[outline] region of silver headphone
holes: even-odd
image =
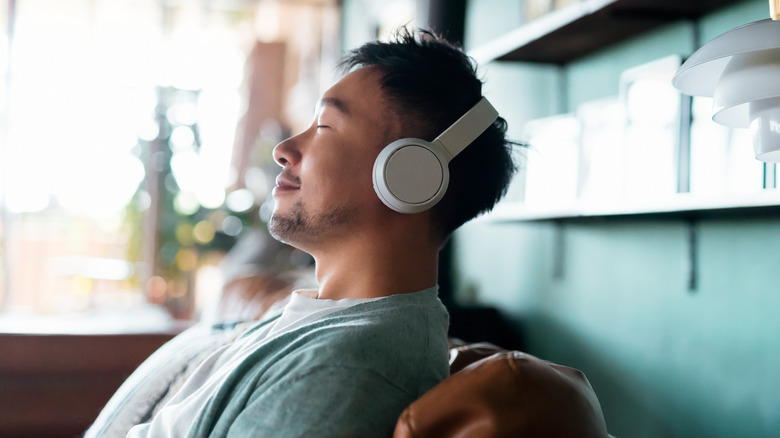
[[[448,163],[478,137],[497,119],[498,113],[486,98],[482,97],[480,101],[431,142],[415,138],[405,138],[394,141],[384,148],[377,157],[373,170],[373,183],[375,191],[382,202],[395,211],[408,214],[422,212],[432,207],[441,200],[447,189],[449,181]]]

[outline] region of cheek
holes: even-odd
[[[329,203],[346,201],[352,203],[366,196],[367,189],[373,193],[372,176],[373,161],[369,167],[352,157],[337,157],[335,153],[331,155],[306,164],[302,170],[307,175],[306,182],[306,191],[310,198],[310,202],[322,203],[322,207],[327,207]]]
[[[359,142],[341,142],[337,144],[329,144],[318,151],[323,153],[312,154],[303,162],[302,174],[308,175],[307,184],[313,203],[317,198],[321,203],[346,201],[352,203],[363,203],[372,198],[376,197],[373,187],[373,180],[372,175],[374,162],[380,150],[368,152],[367,146]]]
[[[352,184],[372,185],[372,179],[373,167],[376,155],[352,153],[333,153],[321,158],[319,165],[323,171],[320,175],[330,175],[337,179],[348,181]]]

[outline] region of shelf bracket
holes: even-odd
[[[553,230],[552,278],[556,280],[564,279],[565,240],[564,239],[564,228],[563,221],[558,220],[553,222]]]
[[[699,256],[698,251],[699,229],[697,221],[689,218],[686,222],[687,252],[686,280],[688,292],[690,293],[694,293],[698,286]]]

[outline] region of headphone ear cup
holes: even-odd
[[[374,188],[381,201],[390,208],[401,213],[418,213],[433,207],[445,194],[449,180],[448,157],[442,149],[435,144],[419,139],[407,138],[395,141],[382,150],[375,161],[373,172],[373,178]]]

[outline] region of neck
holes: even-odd
[[[438,270],[438,246],[428,239],[402,232],[398,234],[386,229],[379,233],[355,233],[331,246],[312,252],[316,265],[316,274],[319,287],[319,298],[326,299],[357,298],[372,298],[419,291],[436,285]]]

